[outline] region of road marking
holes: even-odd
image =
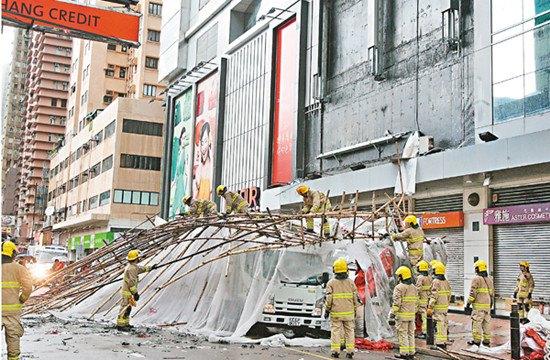
[[[308,355],[322,359],[328,360],[332,360],[331,358],[323,356],[316,354],[301,350],[295,349],[288,347],[285,349],[300,353]]]

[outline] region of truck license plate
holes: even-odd
[[[289,325],[292,326],[299,326],[300,324],[300,318],[291,317],[290,319],[289,317]]]

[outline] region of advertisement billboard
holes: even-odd
[[[298,55],[299,34],[295,17],[276,29],[275,99],[274,110],[273,137],[272,170],[271,183],[275,185],[281,185],[289,183],[293,177],[292,171],[293,167],[293,150],[297,125],[298,63],[299,53]]]
[[[219,74],[215,73],[198,83],[197,90],[195,108],[194,149],[192,192],[194,199],[212,199],[212,192],[214,177],[214,158],[216,142],[217,126],[218,93],[219,89]]]
[[[174,100],[173,129],[172,147],[171,152],[172,154],[170,166],[170,188],[169,211],[169,218],[172,218],[185,210],[185,206],[182,201],[186,194],[190,194],[189,181],[190,183],[192,139],[193,134],[192,111],[192,91],[188,90]]]

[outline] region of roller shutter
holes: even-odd
[[[525,259],[531,263],[531,268],[536,284],[533,298],[539,300],[550,301],[550,281],[548,281],[548,274],[550,274],[550,223],[544,223],[540,224],[506,225],[494,226],[494,268],[495,290],[498,297],[512,297],[516,283],[516,279],[519,272],[518,262]]]
[[[443,229],[426,229],[425,233],[428,238],[433,237],[445,237],[447,253],[447,277],[451,286],[453,295],[460,297],[464,296],[464,228],[445,228]],[[422,199],[415,199],[415,212],[438,212],[463,211],[463,195],[461,193],[448,196],[434,197]]]

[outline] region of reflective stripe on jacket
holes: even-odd
[[[421,227],[415,228],[409,227],[400,233],[394,235],[394,240],[401,240],[407,242],[408,252],[411,255],[418,255],[423,256],[423,242],[425,238],[425,234]]]
[[[305,197],[303,197],[303,204],[302,213],[316,213],[321,212],[324,208],[325,204],[329,203],[327,198],[325,194],[319,191],[309,190]],[[327,211],[331,211],[328,208]]]
[[[137,293],[137,287],[139,280],[139,274],[150,271],[150,267],[144,267],[133,263],[129,263],[126,267],[124,272],[122,290],[122,295],[126,297],[130,296]]]
[[[32,280],[29,272],[25,267],[16,262],[2,263],[2,280],[1,284],[2,288],[2,313],[6,315],[16,315],[20,314],[24,302],[29,298],[32,291]]]
[[[230,191],[226,191],[223,197],[225,200],[225,211],[227,214],[236,213],[241,213],[245,212],[248,207],[248,203],[240,194]]]
[[[535,284],[534,279],[530,272],[525,273],[521,272],[518,276],[515,290],[518,294],[517,293],[518,298],[526,299],[528,295],[534,291]]]
[[[468,302],[471,303],[474,310],[490,310],[494,294],[494,287],[492,277],[488,276],[487,277],[483,277],[477,274],[472,281],[469,295]]]
[[[435,313],[447,313],[451,299],[451,288],[449,282],[446,280],[441,280],[437,278],[433,280],[431,290],[429,303],[429,307],[433,309]]]
[[[415,319],[415,315],[418,309],[418,304],[419,300],[417,288],[414,284],[409,284],[399,283],[394,289],[393,293],[392,302],[391,313],[395,315],[398,320],[406,321],[410,321]]]
[[[348,279],[331,279],[326,286],[326,298],[325,305],[326,311],[330,312],[330,318],[342,320],[354,320],[356,308],[359,306],[358,295],[357,289],[354,283],[351,279],[347,278]]]
[[[431,277],[420,274],[417,278],[416,285],[419,297],[419,305],[421,306],[425,306],[428,304],[428,300],[429,300],[432,283]]]
[[[216,204],[209,200],[195,200],[192,204],[189,209],[189,215],[199,217],[211,215],[216,213],[217,207],[216,209]]]

